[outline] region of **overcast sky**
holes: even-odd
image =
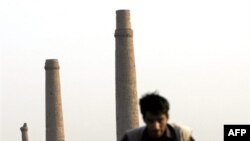
[[[130,9],[132,27],[134,31],[134,43],[136,66],[138,99],[146,92],[157,90],[170,101],[171,106],[170,113],[170,121],[180,123],[190,126],[197,141],[223,141],[223,124],[250,124],[250,17],[250,2],[246,0],[216,0],[202,1],[198,0],[160,1],[137,2],[113,0],[106,1],[100,0],[91,1],[75,0],[0,0],[0,44],[1,58],[0,71],[1,75],[0,84],[1,105],[0,118],[0,141],[21,141],[21,135],[20,128],[26,121],[29,128],[29,141],[45,141],[45,75],[44,64],[46,59],[54,58],[59,59],[65,132],[65,141],[97,141],[101,140],[116,141],[115,110],[115,42],[114,33],[115,27],[115,11],[119,9]]]

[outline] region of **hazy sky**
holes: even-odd
[[[29,141],[45,141],[45,75],[44,64],[46,59],[57,58],[60,64],[61,87],[66,141],[96,141],[103,140],[116,141],[115,108],[115,40],[114,36],[115,24],[115,11],[119,9],[130,9],[132,27],[134,31],[134,44],[136,64],[138,97],[147,92],[157,90],[170,101],[171,106],[170,113],[170,122],[178,122],[192,127],[195,140],[210,141],[223,141],[223,124],[250,124],[250,12],[250,2],[246,0],[212,0],[202,1],[198,0],[164,1],[157,2],[152,0],[137,2],[113,0],[108,1],[98,0],[93,1],[73,0],[0,0],[0,44],[1,58],[0,71],[1,75],[0,84],[1,105],[0,118],[0,141],[21,141],[21,135],[20,128],[26,121],[29,128]]]

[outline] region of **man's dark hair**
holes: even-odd
[[[158,94],[158,92],[154,91],[156,92],[147,93],[141,98],[139,102],[140,104],[140,109],[143,116],[145,116],[146,112],[149,112],[153,114],[159,114],[166,113],[168,115],[169,106],[169,102],[163,97]]]

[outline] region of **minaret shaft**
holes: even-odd
[[[46,141],[64,141],[64,132],[63,115],[62,108],[61,93],[60,84],[59,67],[58,60],[56,59],[48,59],[50,60],[46,60],[45,68],[46,72],[46,120]]]
[[[22,141],[28,141],[28,128],[26,123],[24,123],[24,125],[20,128],[22,135]]]
[[[136,76],[135,65],[134,51],[133,42],[133,32],[131,28],[130,19],[130,10],[117,10],[116,13],[116,25],[115,38],[116,44],[115,42],[116,48],[115,56],[116,80],[116,113],[117,135],[117,140],[119,141],[124,134],[127,129],[135,128],[139,126],[138,116],[137,101]]]

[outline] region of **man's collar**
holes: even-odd
[[[165,134],[167,138],[172,138],[173,135],[172,134],[168,126],[166,126],[166,129]]]
[[[167,138],[176,138],[176,135],[174,129],[168,124],[167,123],[165,134]]]

